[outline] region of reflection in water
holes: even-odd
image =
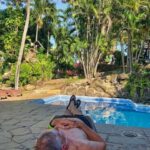
[[[94,119],[95,123],[99,123],[112,124],[118,124],[118,123],[126,125],[128,124],[127,121],[126,116],[122,113],[118,111],[113,107],[104,107],[106,108],[101,109],[103,108],[100,109],[98,108],[94,110],[88,110],[87,113],[89,115]]]
[[[92,117],[95,123],[99,123],[102,122],[108,124],[115,124],[119,122],[124,123],[122,124],[126,124],[126,119],[123,113],[116,111],[115,107],[112,107],[110,103],[98,102],[100,103],[90,102],[82,102],[81,104],[81,108],[83,111],[83,113]],[[55,105],[63,105],[67,106],[69,101],[55,101],[57,102],[53,102],[50,104]]]
[[[140,127],[150,128],[150,113],[144,112],[136,111],[132,108],[136,107],[130,104],[131,103],[117,102],[109,102],[111,101],[106,102],[100,101],[102,102],[96,101],[85,101],[83,102],[82,100],[81,107],[83,114],[88,115],[93,119],[95,123],[100,124],[110,124],[127,126]],[[68,105],[69,100],[61,100],[59,101],[51,102],[52,105]],[[143,106],[139,106],[138,104],[138,109],[143,110]],[[149,112],[149,108],[147,108]],[[144,109],[145,110],[145,106]]]
[[[107,118],[111,116],[113,112],[114,114],[115,110],[115,109],[111,107],[110,108],[108,107],[106,108],[105,109],[102,113],[102,116],[103,118]]]

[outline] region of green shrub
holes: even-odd
[[[51,79],[53,76],[54,63],[49,59],[45,56],[41,55],[39,56],[38,57],[38,58],[36,62],[34,62],[26,63],[26,62],[21,64],[20,73],[20,85],[33,84],[38,80],[40,79],[44,80]],[[12,68],[12,75],[10,79],[12,85],[13,84],[15,83],[15,69],[16,68],[15,64]]]
[[[138,100],[136,99],[144,100],[144,93],[145,95],[144,91],[145,89],[150,88],[150,71],[143,69],[139,70],[138,72],[131,74],[127,84],[126,87],[127,90],[129,94],[130,98],[134,99]],[[139,88],[139,92],[138,90]]]
[[[0,72],[0,83],[2,83],[2,74]]]

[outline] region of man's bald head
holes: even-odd
[[[36,142],[35,150],[62,150],[62,140],[58,132],[57,131],[57,130],[53,131],[52,131],[44,133],[37,139],[37,144]]]

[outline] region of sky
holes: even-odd
[[[66,9],[67,8],[67,4],[66,3],[62,3],[62,0],[51,0],[56,3],[56,7],[59,9]],[[5,9],[6,7],[6,5],[1,5],[0,3],[0,9]],[[0,1],[1,3],[1,0]]]
[[[56,7],[59,9],[66,9],[67,8],[67,4],[66,3],[62,3],[62,0],[54,0],[52,1],[56,3]]]

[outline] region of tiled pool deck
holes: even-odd
[[[1,101],[0,104],[0,150],[30,150],[34,149],[34,147],[36,139],[40,133],[46,130],[50,119],[53,115],[59,112],[60,114],[64,111],[64,106],[60,106],[44,105],[32,103],[29,101],[16,101],[10,102],[12,101],[5,102],[7,101]],[[97,125],[98,132],[99,132],[106,141],[107,143],[107,150],[150,150],[150,129],[136,128],[115,126],[111,125]],[[131,132],[131,131],[137,134],[139,136],[135,137],[128,137],[124,136],[123,132]]]

